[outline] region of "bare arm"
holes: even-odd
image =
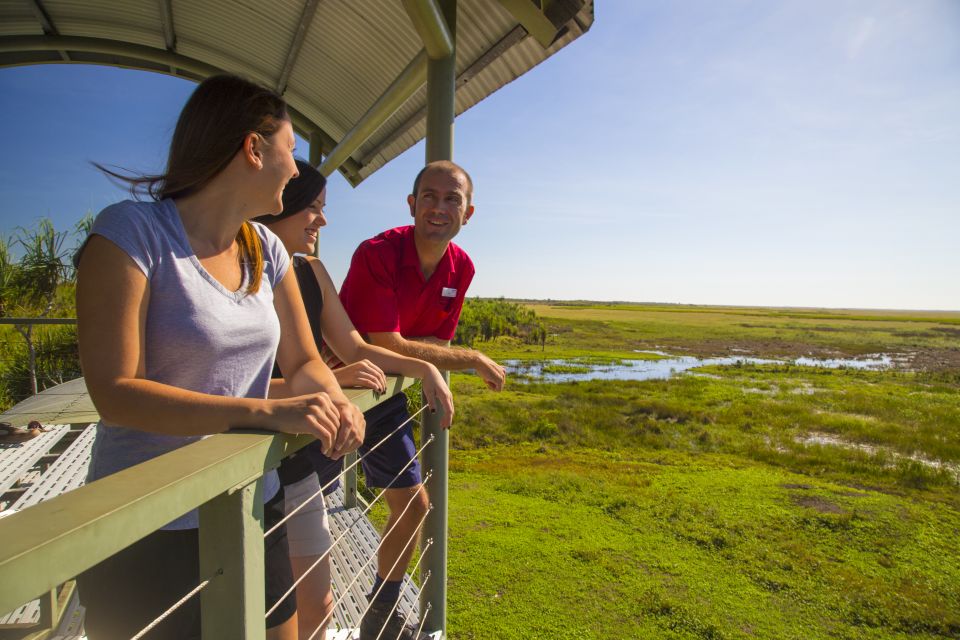
[[[222,432],[235,427],[263,427],[291,433],[325,434],[326,414],[311,409],[317,405],[308,399],[297,403],[217,396],[194,392],[144,379],[145,324],[150,298],[149,284],[146,277],[126,253],[104,237],[95,235],[89,241],[82,255],[78,273],[77,296],[78,331],[81,363],[88,390],[102,418],[108,421],[151,432],[175,435],[202,435]]]
[[[332,372],[321,359],[311,333],[303,302],[293,269],[289,269],[275,291],[274,304],[281,326],[281,338],[277,353],[277,360],[283,372],[292,372],[284,377],[283,391],[292,395],[324,393],[329,397],[338,414],[339,428],[331,449],[323,448],[325,453],[334,459],[356,449],[362,443],[365,425],[362,413],[346,398]],[[271,388],[275,393],[280,391],[279,387],[274,391],[271,383]]]
[[[433,409],[442,408],[443,412],[441,424],[445,429],[450,426],[454,411],[452,396],[437,367],[428,362],[402,355],[364,341],[353,325],[338,296],[331,278],[320,260],[313,259],[311,263],[324,297],[324,303],[321,315],[321,328],[325,341],[342,362],[360,364],[365,360],[374,365],[382,380],[383,371],[401,374],[405,376],[422,379],[429,406]],[[356,378],[347,378],[351,381],[364,381],[364,374],[375,380],[374,374],[361,367]],[[338,369],[335,373],[340,381],[345,382],[338,374],[347,373],[346,369]],[[383,379],[381,390],[385,389],[385,379]]]
[[[479,351],[463,348],[449,346],[444,342],[434,338],[426,338],[414,340],[405,338],[396,332],[375,332],[368,335],[373,344],[406,356],[427,361],[440,369],[451,370],[474,369],[489,388],[496,391],[502,390],[506,375],[504,368]]]

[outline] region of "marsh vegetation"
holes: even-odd
[[[458,413],[452,434],[450,502],[450,630],[455,638],[950,638],[960,637],[960,390],[960,313],[917,313],[587,304],[558,306],[532,304],[549,333],[544,349],[505,336],[474,345],[500,359],[567,361],[566,374],[596,364],[635,359],[639,350],[705,357],[742,356],[785,362],[701,367],[667,379],[548,382],[534,377],[495,396],[471,375],[453,374]],[[889,353],[892,366],[879,369],[796,365],[796,358],[853,358]]]

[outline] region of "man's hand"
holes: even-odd
[[[422,390],[429,406],[432,411],[442,410],[440,427],[447,430],[451,426],[454,413],[453,397],[441,374],[435,366],[425,363],[429,370],[422,378]]]
[[[381,393],[386,392],[386,377],[382,369],[367,359],[363,359],[333,371],[340,387],[357,387],[368,388]]]
[[[332,450],[327,456],[333,459],[339,459],[344,455],[359,448],[363,441],[365,433],[365,420],[362,412],[350,401],[335,404],[340,418],[339,426]]]
[[[506,373],[504,368],[479,351],[475,351],[475,368],[476,372],[490,389],[496,391],[501,391],[505,381]]]

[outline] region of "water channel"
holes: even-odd
[[[843,358],[821,359],[806,357],[791,359],[768,359],[739,356],[704,358],[671,355],[660,352],[638,352],[662,356],[657,359],[625,359],[610,363],[599,364],[575,359],[542,360],[538,361],[507,360],[503,363],[509,374],[517,376],[517,381],[562,382],[601,380],[635,380],[666,379],[698,367],[713,365],[760,364],[791,364],[802,366],[832,368],[847,368],[877,370],[894,367],[895,363],[891,356],[884,354],[876,354],[858,358]]]

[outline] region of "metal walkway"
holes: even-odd
[[[0,450],[0,489],[7,491],[9,508],[0,511],[0,518],[76,488],[84,484],[95,434],[95,425],[74,423],[49,426],[50,431],[30,440]],[[367,605],[366,595],[374,581],[376,565],[375,557],[380,540],[379,534],[364,514],[365,505],[347,509],[343,505],[343,486],[325,498],[329,515],[331,531],[334,540],[345,534],[331,553],[331,569],[334,600],[337,604],[328,634],[328,640],[345,640],[356,637],[359,621]],[[40,418],[95,419],[83,381],[79,380],[46,391],[18,405],[0,416],[0,420],[23,421]],[[58,593],[56,610],[62,611],[59,624],[47,640],[82,640],[82,610],[72,584]],[[39,598],[0,617],[0,629],[4,635],[13,630],[22,630],[24,637],[32,636],[41,624],[42,613]],[[402,615],[410,614],[410,620],[419,620],[419,590],[408,576],[404,581],[399,608]],[[73,441],[47,466],[53,446],[74,436]]]
[[[71,429],[70,425],[55,425],[51,431],[27,442],[30,446],[21,451],[22,458],[16,458],[4,473],[5,477],[13,474],[11,486],[18,485],[25,490],[7,510],[0,511],[0,515],[8,515],[27,508],[42,501],[76,488],[84,484],[95,432],[95,425],[81,425],[75,431],[80,434],[55,461],[45,470],[33,468]],[[28,630],[40,624],[41,618],[40,600],[36,599],[0,617],[0,629],[21,629]],[[61,602],[59,608],[67,607],[62,623],[74,622],[72,626],[75,638],[78,630],[76,622],[82,619],[82,609],[78,608],[77,599],[71,586],[61,590],[60,597],[66,602]],[[16,455],[18,450],[9,448],[3,454]]]
[[[331,569],[334,601],[338,603],[334,613],[336,629],[349,629],[359,625],[359,620],[367,605],[366,594],[375,580],[376,560],[368,562],[376,553],[380,540],[380,536],[368,519],[362,514],[364,506],[348,509],[343,507],[343,486],[335,492],[325,497],[329,514],[331,534],[335,541],[344,531],[350,531],[334,548],[331,554]],[[406,575],[398,608],[404,617],[412,611],[411,620],[419,620],[419,589]],[[353,581],[352,587],[346,588]],[[359,579],[354,580],[359,573]]]

